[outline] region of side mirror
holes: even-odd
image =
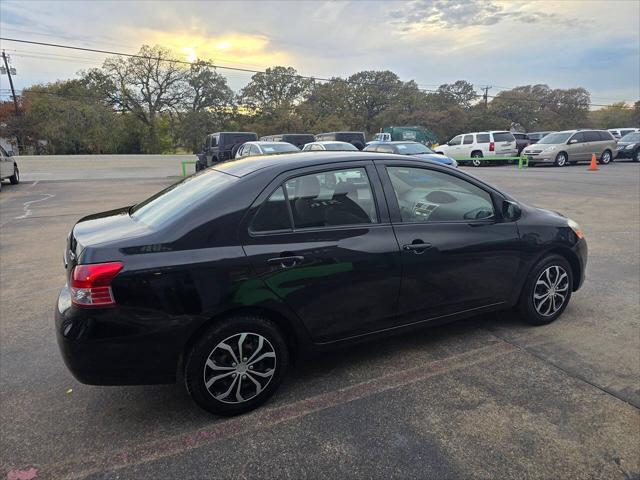
[[[570,140],[569,140],[568,144],[573,144],[578,143],[578,140],[576,139],[572,139]]]
[[[502,206],[502,215],[505,220],[510,221],[514,221],[519,219],[521,215],[522,211],[518,204],[512,201],[508,200],[504,200]]]

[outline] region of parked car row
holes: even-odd
[[[549,163],[557,167],[561,167],[570,164],[575,164],[581,161],[590,161],[594,154],[600,163],[606,165],[612,161],[617,150],[617,142],[610,132],[605,130],[568,130],[545,135],[537,144],[526,147],[522,152],[528,159],[530,165]]]

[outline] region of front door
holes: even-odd
[[[389,163],[378,167],[384,186],[396,235],[402,252],[403,278],[399,302],[399,323],[439,317],[505,303],[510,297],[520,263],[518,230],[514,222],[502,222],[495,209],[492,193],[453,172],[447,173],[428,168]]]
[[[400,253],[384,201],[376,201],[383,197],[382,189],[371,162],[359,162],[326,170],[308,169],[277,179],[257,200],[242,231],[244,249],[253,267],[269,290],[290,307],[301,319],[315,342],[325,343],[386,328],[392,325],[397,306],[401,276]]]

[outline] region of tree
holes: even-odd
[[[161,150],[157,137],[158,117],[162,114],[173,112],[181,107],[187,94],[187,70],[177,62],[170,51],[159,46],[151,47],[143,44],[136,57],[111,57],[106,59],[101,69],[91,71],[85,76],[114,108],[124,112],[132,112],[147,128],[146,151],[156,152]]]
[[[299,76],[294,68],[290,67],[277,66],[266,69],[264,73],[260,72],[253,75],[248,85],[242,89],[240,96],[244,104],[267,114],[282,110],[291,112],[294,106],[298,105],[308,94],[313,84],[313,80],[303,78]]]
[[[346,99],[354,117],[362,129],[368,132],[377,131],[382,124],[377,117],[391,106],[397,100],[403,84],[397,75],[390,71],[363,71],[352,75],[347,80],[349,91]]]
[[[624,102],[620,102],[590,112],[590,117],[592,124],[595,128],[600,128],[604,129],[621,127],[634,126],[638,124],[634,122],[634,109],[630,107]],[[640,103],[640,102],[636,102],[636,108]]]
[[[192,64],[186,74],[185,79],[188,87],[185,91],[184,103],[179,113],[175,128],[176,140],[194,152],[199,151],[200,145],[204,137],[222,123],[231,113],[234,101],[234,94],[227,84],[226,78],[218,73],[205,61],[199,60]]]
[[[444,84],[439,87],[437,91],[437,95],[442,104],[449,105],[454,104],[467,109],[471,107],[473,103],[478,97],[478,95],[471,83],[463,80],[459,80],[451,84]]]

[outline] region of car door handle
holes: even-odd
[[[267,262],[270,265],[278,265],[284,268],[290,268],[295,266],[304,260],[304,256],[296,255],[291,256],[284,256],[273,258],[268,259]]]
[[[402,246],[405,251],[411,251],[417,254],[423,253],[423,251],[427,249],[432,247],[432,243],[414,243],[410,244],[406,244]]]

